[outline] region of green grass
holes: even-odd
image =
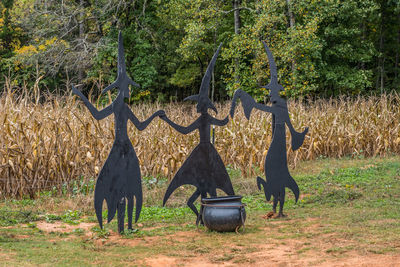
[[[160,199],[168,184],[163,178],[144,178],[144,188],[145,205],[142,210],[140,219],[132,231],[126,231],[120,236],[116,234],[117,228],[116,218],[102,230],[98,227],[92,204],[92,184],[83,186],[83,191],[78,188],[74,194],[58,196],[46,193],[35,199],[8,199],[0,202],[0,257],[4,258],[8,265],[44,265],[59,266],[72,265],[76,266],[99,265],[145,265],[161,255],[175,259],[180,264],[184,265],[198,258],[205,259],[207,263],[257,264],[266,244],[289,248],[291,257],[309,257],[319,255],[317,261],[321,262],[356,254],[365,255],[400,254],[400,160],[397,156],[388,158],[352,159],[333,160],[325,159],[303,163],[291,172],[300,187],[301,195],[300,199],[296,204],[292,193],[288,191],[285,206],[286,219],[265,220],[262,216],[271,210],[271,203],[266,202],[263,193],[256,188],[255,178],[243,179],[236,170],[228,168],[237,193],[244,195],[243,201],[247,204],[247,217],[245,234],[208,232],[203,226],[196,230],[194,214],[186,207],[185,201],[192,191],[192,187],[178,190],[166,207],[162,207]],[[65,227],[63,231],[46,231],[41,228],[43,223]],[[103,214],[104,221],[108,215],[106,209]],[[87,203],[88,207],[75,203]],[[89,223],[90,227],[84,226]]]

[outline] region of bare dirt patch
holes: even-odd
[[[118,233],[113,231],[110,231],[110,235],[105,239],[98,239],[94,240],[94,243],[99,246],[106,245],[113,245],[130,246],[134,247],[143,243],[144,239],[139,237],[135,238],[127,238],[122,236]]]
[[[138,237],[130,238],[124,237],[117,233],[110,230],[110,234],[107,239],[102,239],[101,242],[97,241],[96,243],[99,244],[101,243],[103,245],[112,243],[127,246],[135,246],[139,245],[150,246],[155,244],[159,244],[172,245],[177,242],[191,242],[195,237],[200,236],[200,233],[196,231],[191,232],[189,231],[185,231],[179,232],[172,234],[160,236],[152,236]]]
[[[372,254],[362,255],[355,253],[351,253],[337,257],[331,256],[324,253],[317,249],[313,249],[301,254],[296,253],[302,245],[294,240],[290,240],[284,245],[265,246],[261,251],[248,255],[248,257],[253,259],[254,263],[249,265],[262,266],[328,266],[396,266],[400,266],[400,255],[380,255]]]
[[[146,264],[149,266],[154,267],[169,267],[176,266],[176,259],[172,257],[162,256],[155,258],[146,260]]]
[[[6,252],[2,249],[0,249],[0,259],[1,259],[3,263],[5,263],[9,261],[14,257],[15,257],[16,253],[9,252],[5,253]]]
[[[191,242],[189,241],[195,238],[200,237],[201,237],[201,232],[199,231],[186,231],[182,232],[177,232],[177,233],[172,235],[168,235],[168,237],[173,237],[173,239],[179,242]]]
[[[57,221],[52,223],[47,222],[43,221],[41,221],[37,223],[37,228],[43,231],[48,233],[51,232],[68,233],[74,230],[79,228],[84,230],[87,231],[91,231],[89,230],[97,224],[93,223],[81,223],[77,225],[72,225]]]
[[[223,258],[223,254],[203,255],[195,259],[173,258],[169,257],[165,263],[163,257],[157,258],[153,265],[153,261],[146,262],[149,266],[172,266],[167,264],[171,262],[185,266],[193,267],[204,266],[269,266],[273,267],[288,266],[318,266],[325,267],[338,266],[342,267],[359,266],[389,266],[396,267],[400,266],[400,255],[382,255],[370,254],[364,255],[353,253],[336,257],[322,253],[317,249],[312,249],[300,254],[298,252],[304,246],[303,242],[296,240],[285,240],[284,244],[271,244],[258,246],[258,251],[242,254],[241,258],[237,257],[226,261],[218,260],[218,257]]]
[[[386,254],[378,254],[359,249],[355,241],[344,237],[336,233],[323,233],[323,222],[318,218],[310,218],[301,221],[303,225],[301,232],[313,237],[285,238],[280,239],[279,229],[283,227],[289,220],[268,220],[267,224],[277,225],[275,228],[265,227],[261,233],[257,233],[258,236],[265,236],[265,241],[259,238],[257,242],[244,242],[243,246],[238,246],[227,241],[222,247],[216,247],[205,253],[197,253],[189,258],[183,254],[165,258],[160,256],[154,260],[146,261],[146,264],[150,266],[170,266],[174,264],[178,265],[195,267],[200,266],[316,266],[387,266],[400,267],[400,255]],[[188,246],[193,238],[204,238],[201,232],[196,232],[179,232],[168,237],[174,240],[178,240],[181,242],[187,242]],[[248,238],[253,239],[249,234]]]
[[[337,233],[324,233],[324,222],[317,218],[310,218],[302,220],[278,219],[268,219],[265,226],[258,233],[243,233],[236,242],[225,241],[223,236],[206,234],[206,232],[201,230],[183,231],[165,235],[149,236],[122,236],[116,232],[109,230],[110,235],[104,238],[97,238],[95,233],[91,231],[95,223],[81,223],[77,225],[71,225],[61,222],[50,223],[42,221],[37,223],[37,227],[47,233],[54,232],[67,233],[79,228],[84,229],[86,238],[89,237],[97,247],[103,247],[111,245],[126,246],[142,246],[175,247],[176,253],[163,255],[159,254],[142,260],[143,265],[155,267],[162,266],[177,266],[177,265],[194,267],[205,266],[316,266],[387,266],[400,267],[400,255],[386,254],[378,254],[361,249],[355,241]],[[299,237],[285,236],[285,232],[280,231],[286,227],[288,223],[301,225],[299,229]],[[23,235],[17,238],[25,238]],[[201,241],[194,245],[197,240]]]
[[[31,237],[28,235],[15,235],[14,237],[18,239],[26,239]]]
[[[371,254],[369,255],[357,255],[351,256],[342,261],[343,260],[336,260],[328,261],[322,266],[366,266],[364,267],[375,266],[396,267],[400,266],[400,255],[377,255]]]

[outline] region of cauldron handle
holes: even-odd
[[[242,224],[243,228],[243,232],[245,232],[245,226],[244,217],[243,213],[244,215],[244,210],[245,204],[241,204],[243,205],[240,205],[240,217]],[[239,225],[235,230],[236,233],[239,233],[238,230],[240,227]]]
[[[235,232],[238,233],[239,233],[238,231],[240,227],[241,226],[243,226],[243,232],[245,232],[245,228],[244,213],[245,209],[244,207],[246,206],[244,203],[239,206],[240,208],[240,218],[242,223],[240,226],[236,227]]]

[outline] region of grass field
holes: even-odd
[[[145,179],[143,183],[145,205],[140,218],[133,231],[126,232],[120,237],[116,232],[116,218],[102,230],[98,228],[92,205],[93,182],[81,187],[75,192],[54,196],[51,191],[42,193],[37,199],[3,200],[0,204],[0,251],[1,265],[83,266],[87,265],[144,266],[236,266],[305,266],[309,265],[330,266],[400,266],[400,157],[395,156],[383,158],[328,159],[300,162],[292,173],[301,190],[299,203],[294,203],[293,195],[290,191],[285,205],[286,219],[266,219],[265,215],[271,210],[271,203],[265,202],[263,194],[257,190],[255,179],[242,179],[240,171],[228,168],[237,193],[244,195],[248,215],[244,234],[208,232],[203,226],[196,229],[194,216],[185,205],[185,199],[192,191],[192,187],[185,187],[174,194],[165,208],[160,206],[168,181]]]

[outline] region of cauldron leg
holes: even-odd
[[[124,228],[124,221],[125,213],[126,201],[124,196],[117,205],[118,213],[118,231],[119,233],[123,232]]]

